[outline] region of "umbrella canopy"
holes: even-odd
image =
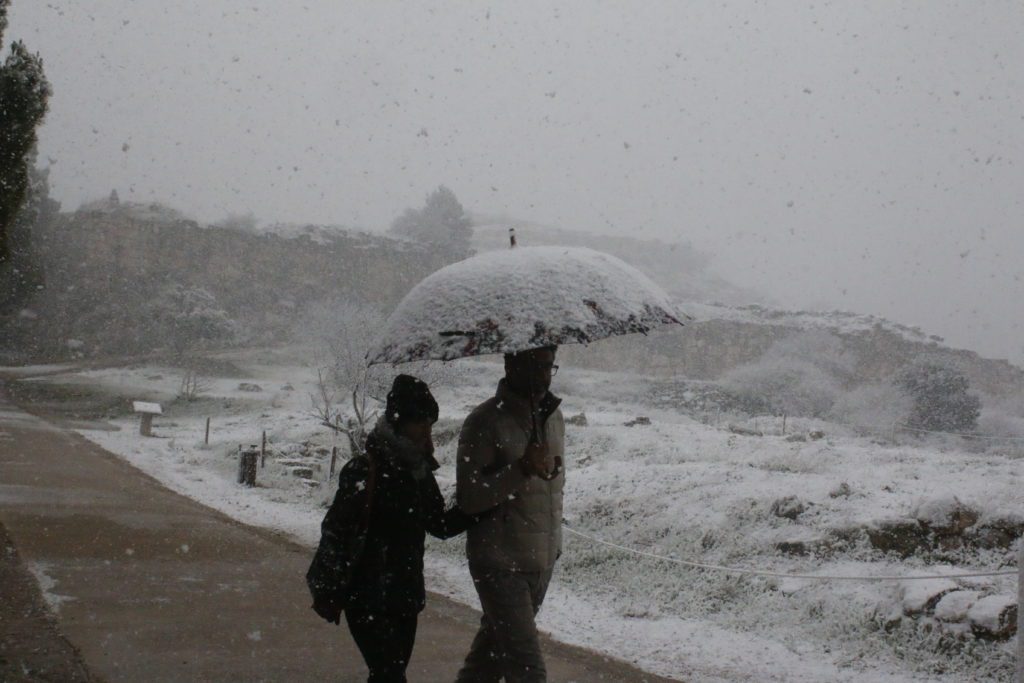
[[[662,325],[681,324],[684,316],[675,309],[667,294],[636,269],[612,256],[582,247],[525,247],[484,253],[438,270],[413,288],[388,319],[378,341],[367,355],[369,363],[400,363],[425,360],[448,360],[477,355],[515,352],[543,346],[590,342],[616,335],[647,332]]]

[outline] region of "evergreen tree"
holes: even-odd
[[[8,238],[9,259],[0,266],[0,312],[24,305],[28,297],[43,284],[43,273],[41,265],[34,251],[33,232],[37,227],[51,221],[60,210],[60,203],[51,198],[49,192],[49,169],[41,169],[36,166],[36,150],[32,149],[27,159],[28,181],[25,197],[9,231]]]
[[[465,214],[464,208],[450,189],[442,185],[426,198],[425,206],[420,209],[408,209],[394,221],[391,227],[391,233],[437,248],[450,252],[457,260],[469,256],[472,233],[472,223]]]
[[[928,430],[957,432],[975,429],[981,408],[981,402],[978,396],[968,393],[969,381],[961,372],[947,365],[931,361],[923,361],[904,369],[896,378],[896,385],[914,401],[909,422],[911,427]]]
[[[51,89],[45,77],[41,58],[29,52],[22,42],[18,41],[11,45],[10,52],[0,69],[0,268],[7,268],[11,257],[9,235],[30,186],[29,161],[37,140],[36,131],[46,112]],[[0,0],[0,43],[7,26],[7,11],[11,0]]]

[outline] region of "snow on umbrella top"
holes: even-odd
[[[422,360],[450,360],[468,356],[514,352],[551,345],[592,342],[610,336],[647,332],[664,324],[682,324],[683,315],[676,310],[666,293],[639,271],[615,257],[586,248],[568,247],[528,247],[483,253],[438,270],[413,288],[389,318],[377,342],[367,355],[368,363],[399,363]]]

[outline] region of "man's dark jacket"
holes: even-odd
[[[352,575],[351,588],[345,609],[390,614],[416,614],[425,607],[423,560],[426,533],[442,539],[457,536],[475,521],[457,508],[445,509],[445,502],[433,473],[439,466],[432,454],[416,447],[408,440],[396,435],[389,423],[381,418],[367,440],[367,455],[354,458],[345,465],[340,474],[337,494],[322,523],[321,543],[333,543],[340,546],[338,557],[344,557],[364,513],[367,499],[371,457],[374,463],[376,481],[365,546]]]

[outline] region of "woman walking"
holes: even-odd
[[[366,441],[366,454],[355,457],[341,470],[338,492],[323,521],[320,547],[307,579],[314,594],[314,610],[326,620],[339,624],[342,610],[354,640],[368,666],[370,683],[403,682],[415,641],[418,616],[425,606],[423,563],[425,533],[446,539],[464,532],[475,520],[454,507],[447,510],[433,471],[440,467],[433,456],[432,427],[438,416],[438,405],[424,382],[407,374],[396,377],[389,393],[385,411]]]

